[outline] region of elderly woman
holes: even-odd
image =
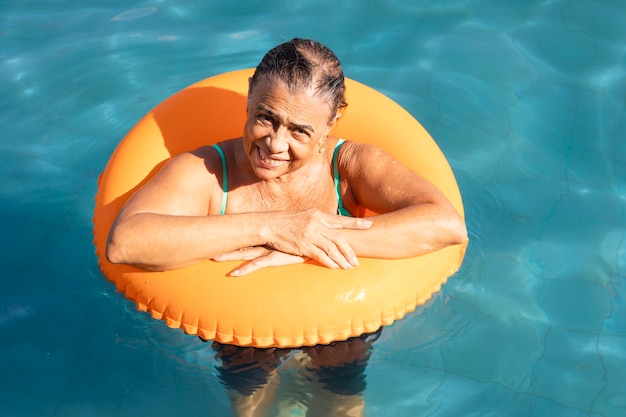
[[[265,267],[285,265],[312,259],[330,268],[356,268],[360,257],[393,258],[411,257],[465,241],[467,237],[464,223],[445,196],[433,185],[376,147],[333,137],[331,133],[346,106],[344,76],[338,59],[328,48],[314,41],[295,39],[276,47],[265,55],[249,82],[246,122],[242,136],[173,157],[153,179],[135,193],[120,213],[108,236],[107,255],[110,262],[130,264],[153,270],[178,268],[207,259],[247,261],[231,272],[231,276],[240,276]],[[304,348],[306,370],[329,391],[333,399],[308,405],[327,408],[322,415],[360,415],[363,408],[361,393],[364,388],[364,370],[372,342],[379,336],[377,332],[332,345]],[[287,353],[284,349],[239,348],[214,343],[221,362],[220,377],[230,390],[235,408],[240,415],[261,415],[270,396],[264,388]],[[366,208],[380,214],[366,219],[361,216]]]
[[[445,196],[434,186],[375,146],[340,140],[330,135],[344,108],[344,76],[338,59],[329,49],[314,41],[295,39],[273,49],[266,54],[249,82],[246,121],[243,136],[173,157],[158,174],[132,197],[120,213],[111,230],[106,253],[110,262],[130,264],[153,270],[174,269],[210,258],[217,260],[249,260],[230,273],[234,276],[244,275],[260,268],[301,262],[309,258],[331,268],[355,268],[359,257],[394,258],[411,257],[464,241],[467,237],[464,223]],[[367,219],[358,217],[366,208],[381,214]]]

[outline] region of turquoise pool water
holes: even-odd
[[[29,1],[7,0],[0,3],[0,215],[2,238],[0,292],[0,416],[229,416],[229,404],[214,367],[216,363],[206,345],[136,311],[99,273],[91,241],[91,220],[97,177],[119,140],[146,111],[184,86],[211,75],[256,64],[267,49],[294,36],[315,38],[329,45],[342,59],[346,74],[388,94],[418,118],[438,142],[455,171],[465,201],[471,244],[463,266],[431,304],[388,328],[376,343],[367,372],[366,407],[367,416],[626,416],[626,10],[623,0],[592,0],[310,1],[241,1],[234,6],[222,1]]]

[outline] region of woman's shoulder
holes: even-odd
[[[350,154],[357,153],[361,155],[367,155],[373,153],[384,152],[381,148],[375,145],[368,143],[360,142],[357,140],[338,138],[336,141],[336,147],[340,147],[340,153]]]
[[[377,158],[382,155],[389,156],[381,149],[374,145],[351,140],[343,140],[341,139],[337,142],[340,147],[337,156],[338,167],[352,171],[359,169],[366,168],[369,163],[377,161]]]
[[[230,139],[225,141],[221,141],[214,144],[206,145],[200,147],[188,152],[182,153],[176,156],[177,157],[181,156],[184,158],[186,157],[182,155],[190,155],[194,156],[198,158],[212,158],[219,155],[219,151],[215,148],[219,148],[225,155],[233,151],[235,147],[234,146],[241,138],[237,139]]]
[[[210,145],[205,145],[190,151],[183,152],[174,156],[168,161],[168,165],[172,165],[178,168],[187,168],[202,167],[209,168],[213,166],[220,166],[222,161],[220,154],[224,155],[227,160],[231,158],[236,149],[234,145],[238,139],[233,139]],[[215,148],[219,146],[219,151]]]
[[[211,175],[222,171],[222,161],[219,153],[213,145],[206,145],[195,149],[180,153],[171,157],[167,162],[161,172],[163,174],[173,175],[177,177],[189,179],[191,177],[199,179],[207,175]],[[220,143],[224,153],[227,148],[225,143]]]

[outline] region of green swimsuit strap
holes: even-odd
[[[339,139],[334,149],[333,156],[333,170],[335,190],[338,204],[338,215],[352,217],[351,213],[344,207],[343,202],[341,197],[340,186],[340,182],[337,158],[338,160],[338,153],[341,146],[345,141],[343,139]]]
[[[222,202],[221,206],[220,215],[224,215],[227,202],[228,184],[227,180],[227,176],[226,159],[223,151],[218,144],[214,144],[212,148],[215,148],[219,155],[221,160],[222,166],[222,173],[223,195]]]
[[[339,215],[352,217],[351,213],[344,207],[340,191],[340,182],[337,159],[339,149],[345,141],[341,138],[336,145],[333,154],[333,170],[335,190],[338,203],[338,213]],[[222,165],[222,171],[223,195],[220,215],[224,215],[227,202],[228,185],[227,178],[226,160],[222,149],[217,143],[211,146],[213,146],[219,154]]]

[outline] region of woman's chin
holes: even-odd
[[[269,169],[263,166],[253,165],[252,169],[257,177],[262,180],[269,180],[274,179],[279,177],[285,173],[283,170],[273,169]]]

